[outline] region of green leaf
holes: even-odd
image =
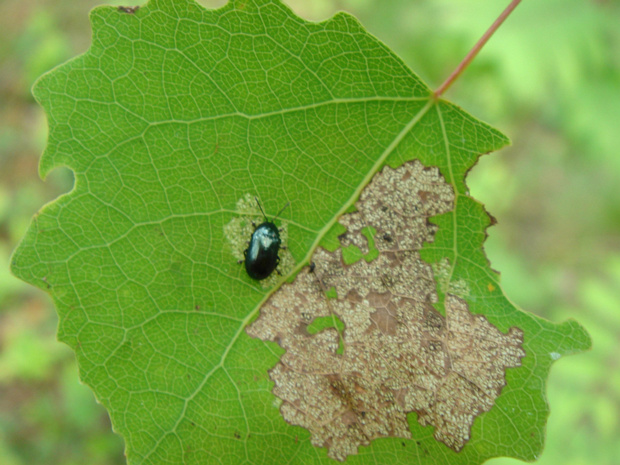
[[[40,210],[12,259],[12,271],[20,278],[51,293],[60,315],[59,338],[76,351],[81,377],[109,412],[115,429],[125,439],[129,464],[282,463],[331,463],[330,439],[320,445],[307,429],[287,423],[279,411],[283,398],[273,394],[272,371],[285,352],[279,344],[247,336],[246,327],[257,319],[263,305],[282,293],[276,289],[285,281],[312,276],[302,269],[324,245],[338,255],[349,241],[360,250],[354,267],[374,267],[384,255],[382,231],[368,224],[357,238],[339,222],[356,214],[356,201],[377,173],[417,161],[425,167],[435,167],[452,194],[450,210],[432,218],[432,235],[418,254],[434,275],[430,312],[444,319],[455,299],[503,333],[522,332],[524,359],[505,371],[505,384],[491,408],[474,417],[470,437],[458,450],[437,439],[440,428],[422,425],[423,414],[407,413],[409,429],[393,437],[378,436],[345,455],[348,463],[481,463],[491,457],[510,456],[532,461],[541,452],[548,409],[545,396],[547,374],[554,360],[590,347],[589,335],[574,321],[555,325],[518,310],[506,298],[481,249],[490,219],[481,205],[468,196],[464,177],[480,155],[506,146],[508,138],[448,102],[434,99],[430,90],[393,53],[345,13],[318,24],[303,21],[276,0],[235,0],[219,10],[207,10],[189,0],[152,0],[137,11],[103,6],[92,11],[93,44],[88,52],[41,77],[33,92],[47,113],[50,128],[48,144],[40,165],[41,176],[62,165],[75,171],[75,189]],[[286,249],[281,251],[281,272],[260,283],[249,278],[238,262],[256,221],[262,220],[253,198],[259,197],[269,219],[290,202],[279,220]],[[312,338],[345,331],[337,356],[346,356],[347,319],[316,320]],[[328,282],[324,292],[335,307],[345,297],[335,283]]]

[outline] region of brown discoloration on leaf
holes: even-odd
[[[469,439],[471,426],[476,416],[491,408],[505,383],[505,368],[519,366],[523,356],[521,331],[514,327],[508,334],[501,333],[482,316],[470,314],[466,301],[452,294],[445,298],[445,318],[431,305],[438,300],[432,267],[420,259],[419,251],[425,241],[432,241],[437,227],[428,222],[428,217],[453,210],[454,193],[436,168],[425,168],[418,162],[411,162],[395,170],[387,167],[367,186],[356,205],[358,211],[343,216],[340,222],[348,228],[342,239],[343,245],[354,244],[362,249],[368,245],[361,229],[372,225],[377,231],[376,237],[391,240],[376,240],[379,257],[369,263],[362,260],[350,266],[343,265],[340,249],[332,253],[319,248],[313,258],[315,264],[314,273],[299,273],[294,283],[283,285],[262,308],[261,315],[247,330],[251,336],[278,342],[287,351],[269,374],[275,385],[273,393],[283,401],[280,410],[285,420],[310,430],[313,445],[328,448],[330,457],[341,460],[378,437],[411,437],[407,421],[407,413],[417,412],[419,423],[435,427],[435,438],[458,452]],[[336,328],[328,328],[312,335],[306,331],[307,325],[317,318],[335,314],[345,325],[342,336]],[[323,289],[336,289],[338,298],[326,300]],[[337,354],[341,335],[345,352]]]
[[[140,8],[140,6],[118,6],[118,11],[129,14],[135,14]]]

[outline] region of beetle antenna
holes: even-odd
[[[258,205],[261,212],[262,213],[265,220],[266,222],[267,220],[267,218],[265,213],[257,197],[255,197],[255,199]]]
[[[283,211],[290,205],[290,200],[278,213],[273,219],[273,221],[278,218]]]

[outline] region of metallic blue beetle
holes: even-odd
[[[244,251],[246,271],[251,278],[257,280],[263,280],[270,276],[277,267],[280,260],[278,254],[281,247],[281,240],[278,228],[274,223],[275,220],[290,203],[287,203],[272,221],[268,221],[266,216],[257,198],[256,199],[257,203],[263,215],[265,221],[256,227],[253,233],[247,249]]]

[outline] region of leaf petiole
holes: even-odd
[[[522,0],[513,0],[508,6],[500,15],[485,33],[475,45],[452,73],[437,90],[433,94],[435,99],[438,99],[454,82],[467,67],[490,38]]]

